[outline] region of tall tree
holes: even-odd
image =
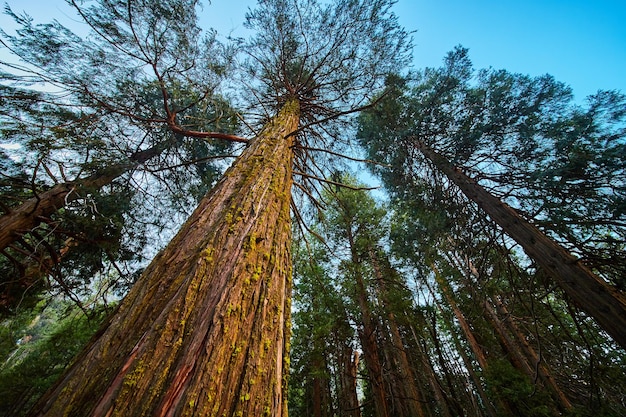
[[[291,230],[290,215],[293,166],[301,168],[305,177],[312,151],[322,152],[338,139],[336,125],[329,123],[362,108],[383,85],[384,77],[407,61],[407,37],[390,10],[392,1],[338,1],[331,4],[277,0],[261,2],[247,17],[247,24],[257,32],[245,49],[250,55],[250,73],[260,82],[251,86],[265,113],[263,127],[217,185],[203,200],[170,244],[151,263],[99,335],[55,386],[33,410],[32,415],[80,414],[85,415],[286,415],[285,387],[288,358],[291,276],[290,243]],[[95,9],[85,10],[106,31],[109,27]],[[126,6],[117,12],[126,17]],[[175,21],[176,25],[187,25],[188,21]],[[160,37],[168,34],[163,25]]]
[[[402,330],[399,317],[404,317],[411,308],[411,299],[401,275],[393,268],[383,248],[387,230],[384,219],[386,210],[362,189],[354,186],[328,190],[330,200],[323,225],[327,240],[338,257],[339,273],[337,280],[342,283],[356,322],[374,408],[374,415],[418,416],[427,414],[423,393],[415,369],[421,370],[421,362],[413,363],[409,358],[402,333],[407,334],[406,327]],[[341,181],[347,185],[356,182],[345,174]]]
[[[594,122],[586,121],[587,130],[577,129],[581,112],[571,101],[569,90],[549,77],[535,79],[493,70],[479,72],[476,86],[471,85],[474,75],[465,49],[458,48],[446,58],[446,65],[440,69],[429,69],[420,74],[413,90],[407,96],[401,93],[380,108],[363,117],[362,138],[372,157],[393,166],[393,173],[385,177],[398,195],[409,195],[421,176],[430,169],[442,173],[522,247],[541,269],[546,271],[574,302],[591,316],[622,346],[626,346],[626,297],[615,285],[621,280],[608,265],[623,248],[619,238],[624,232],[621,210],[624,183],[623,136],[624,99],[615,93],[601,95],[605,100],[594,100],[590,111],[584,114]],[[564,187],[541,188],[534,179],[557,178],[563,181]],[[563,148],[569,149],[564,167],[555,171],[549,169]],[[567,208],[580,203],[603,208],[594,213]],[[581,184],[586,190],[579,199],[573,190]],[[500,199],[498,195],[519,206],[517,211]],[[561,226],[568,221],[565,216],[573,217],[574,227]],[[597,166],[605,174],[595,177],[592,166]],[[585,266],[585,253],[595,254]],[[534,213],[525,213],[522,209],[533,207]],[[571,139],[570,134],[581,135],[580,139]],[[601,155],[609,159],[601,164]],[[610,106],[617,106],[618,110],[610,111]]]
[[[337,281],[327,266],[332,261],[325,246],[315,240],[299,238],[296,247],[300,249],[294,254],[294,314],[293,323],[294,329],[290,381],[289,412],[295,415],[329,416],[333,415],[357,417],[362,415],[357,391],[359,383],[357,376],[360,356],[355,337],[356,332],[349,318],[349,312]]]

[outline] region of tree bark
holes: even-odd
[[[31,415],[114,416],[287,416],[285,384],[289,362],[288,357],[291,279],[291,228],[290,213],[293,155],[293,135],[299,124],[299,102],[291,100],[265,127],[198,207],[171,242],[153,261],[123,301],[115,315],[56,385],[34,408]]]
[[[478,341],[471,327],[467,321],[463,313],[458,306],[455,300],[448,284],[443,278],[439,272],[437,267],[433,264],[431,267],[434,273],[436,281],[444,297],[458,322],[464,337],[481,369],[485,371],[489,369],[489,362],[481,345]],[[465,359],[465,354],[462,346],[458,346],[458,350],[461,354],[466,364],[467,369],[473,380],[488,415],[496,415],[497,413],[491,401],[487,395],[483,387],[483,383],[475,373],[470,361]],[[496,401],[501,411],[507,410],[510,415],[509,406],[500,401]]]
[[[359,353],[347,344],[342,344],[340,348],[340,361],[339,366],[340,372],[339,381],[340,383],[338,395],[339,402],[338,406],[339,412],[339,416],[344,417],[361,417],[361,411],[357,391],[357,374],[359,359]]]
[[[498,322],[498,329],[500,329],[502,322],[509,329],[513,337],[510,341],[513,349],[524,353],[525,362],[528,364],[526,368],[529,377],[533,379],[538,375],[545,386],[549,389],[556,404],[558,405],[560,413],[566,413],[572,409],[572,403],[557,383],[554,377],[542,359],[528,342],[518,327],[513,320],[505,305],[496,296],[495,303],[497,312],[503,317],[502,321],[487,299],[485,302],[485,309],[488,315],[493,318],[494,322]]]
[[[371,384],[375,414],[379,417],[385,417],[389,416],[386,392],[384,383],[383,372],[383,368],[377,340],[376,327],[376,320],[371,311],[365,284],[362,274],[361,267],[361,260],[358,254],[354,238],[349,224],[346,230],[352,258],[352,264],[355,270],[354,276],[356,293],[355,296],[359,307],[361,318],[361,327],[358,332],[362,347],[369,378]]]
[[[626,296],[595,274],[577,259],[535,226],[524,219],[512,208],[491,194],[457,168],[453,167],[445,158],[418,141],[415,146],[470,199],[476,203],[480,208],[512,238],[517,242],[532,259],[550,275],[571,300],[594,319],[621,347],[626,348]]]

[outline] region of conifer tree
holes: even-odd
[[[615,257],[624,250],[619,237],[624,235],[622,205],[624,182],[623,136],[624,98],[616,93],[601,93],[591,100],[590,110],[584,111],[572,104],[570,90],[547,76],[535,79],[502,71],[486,70],[474,75],[466,50],[458,48],[447,56],[444,68],[424,70],[406,95],[402,90],[403,80],[390,80],[398,89],[398,94],[376,110],[363,115],[361,135],[371,157],[394,167],[384,177],[397,196],[417,198],[413,191],[433,171],[443,174],[443,181],[453,184],[521,247],[537,266],[547,273],[575,304],[592,317],[622,347],[626,346],[626,295],[619,289],[621,261]],[[563,182],[563,187],[542,187],[545,182]],[[597,207],[593,213],[579,207]],[[587,129],[573,128],[583,123]],[[581,186],[585,193],[574,192]],[[602,175],[595,176],[596,167]]]
[[[150,195],[161,194],[160,206],[176,205],[175,213],[206,192],[222,170],[212,157],[231,154],[232,146],[226,141],[210,142],[213,129],[222,128],[221,138],[237,129],[234,109],[215,91],[228,63],[228,55],[212,35],[201,38],[195,21],[195,2],[138,2],[122,13],[122,3],[79,6],[77,2],[69,2],[90,32],[80,37],[57,22],[36,25],[26,14],[18,14],[7,7],[5,11],[18,25],[16,34],[2,33],[2,43],[11,54],[2,64],[1,134],[3,142],[13,145],[6,151],[20,173],[2,172],[2,213],[0,220],[0,262],[3,268],[1,305],[6,313],[25,307],[23,299],[36,299],[42,289],[60,291],[73,298],[87,287],[95,273],[106,273],[105,265],[128,282],[142,257],[142,246],[146,245],[144,224],[154,223],[156,228],[164,226],[157,216],[141,214]]]
[[[258,8],[247,14],[247,25],[256,32],[244,49],[249,57],[248,73],[243,81],[258,100],[252,103],[261,116],[253,139],[166,247],[150,264],[99,334],[48,394],[33,408],[32,415],[78,414],[83,415],[286,415],[286,379],[288,365],[291,277],[291,188],[294,174],[304,178],[299,187],[312,196],[316,191],[311,184],[321,161],[313,153],[336,155],[343,128],[348,126],[343,117],[370,105],[374,93],[381,91],[385,75],[399,70],[408,60],[408,39],[391,11],[392,1],[339,1],[329,4],[306,1],[260,1]],[[124,42],[117,44],[119,31],[104,19],[111,13],[132,28],[136,26],[149,31],[154,27],[149,19],[134,26],[133,11],[153,10],[160,17],[166,16],[172,5],[177,12],[195,7],[195,2],[156,5],[139,1],[121,4],[106,1],[93,8],[78,8],[92,25],[107,37],[115,48],[125,49]],[[178,127],[177,112],[171,110],[167,88],[160,87],[167,112],[166,124],[175,134],[204,136]],[[155,29],[157,36],[168,36],[168,23],[181,28],[192,23],[186,14],[183,20],[167,20]],[[168,63],[174,66],[187,64],[174,59]],[[158,86],[165,80],[157,77]]]

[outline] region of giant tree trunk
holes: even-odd
[[[170,243],[152,262],[124,300],[108,324],[55,386],[34,408],[32,415],[113,416],[283,416],[287,415],[285,383],[288,365],[291,270],[290,248],[291,242],[290,211],[292,175],[293,137],[288,135],[297,129],[299,118],[299,104],[290,100],[237,160],[210,194],[201,201],[199,206]]]
[[[524,219],[512,208],[498,199],[458,169],[454,167],[445,158],[426,146],[418,142],[416,146],[429,160],[455,184],[513,239],[517,242],[532,259],[551,276],[572,301],[593,318],[621,347],[626,348],[626,296],[613,287],[586,267],[575,257],[533,225]]]

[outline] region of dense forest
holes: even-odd
[[[67,28],[57,21],[39,22],[5,7],[18,28],[13,34],[0,29],[0,378],[0,416],[445,416],[622,416],[626,414],[626,94],[602,90],[580,102],[569,87],[550,76],[533,77],[492,68],[474,69],[469,51],[460,45],[447,54],[438,68],[411,68],[412,36],[398,23],[393,0],[262,0],[244,16],[250,38],[230,38],[198,25],[199,0],[67,0],[81,26]]]

